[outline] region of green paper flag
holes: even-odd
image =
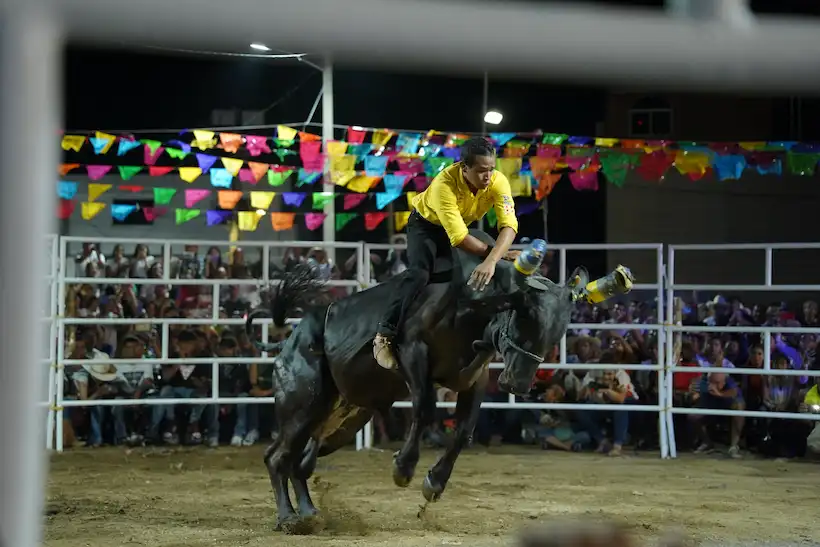
[[[586,147],[567,147],[566,154],[569,157],[592,157],[595,153],[595,149]]]
[[[283,185],[293,172],[293,170],[279,171],[269,170],[267,173],[268,181],[269,185],[276,187]]]
[[[342,229],[352,220],[358,216],[357,213],[342,212],[335,215],[335,229],[338,231]]]
[[[795,153],[789,152],[787,155],[788,159],[788,163],[791,173],[797,175],[814,175],[818,161],[820,161],[820,154],[814,153]]]
[[[434,177],[453,163],[453,159],[446,157],[429,157],[425,163],[425,174],[429,177]]]
[[[276,148],[285,148],[289,147],[293,145],[295,141],[291,139],[284,139],[272,138],[273,142]],[[278,154],[278,149],[277,152]]]
[[[199,209],[176,209],[176,224],[179,225],[187,222],[199,216],[201,212]]]
[[[168,205],[175,194],[176,190],[172,188],[162,188],[158,187],[153,189],[154,191],[154,205]]]
[[[325,205],[333,201],[335,196],[332,192],[317,192],[312,194],[312,206],[314,210],[320,210],[324,209]]]
[[[599,151],[599,158],[603,173],[610,183],[618,187],[622,187],[628,174],[633,166],[637,164],[638,159],[638,155],[611,150],[603,149]]]
[[[160,141],[143,139],[139,141],[145,145],[149,147],[150,150],[152,155],[156,153],[157,149],[163,144]]]
[[[189,153],[184,151],[180,149],[170,148],[166,148],[165,150],[168,155],[172,158],[177,159],[184,159]]]
[[[289,155],[296,155],[296,152],[291,150],[280,148],[278,148],[274,150],[274,151],[281,161],[284,162],[286,157]]]
[[[495,227],[497,223],[497,216],[494,207],[491,207],[486,215],[486,217],[487,221],[490,227]]]
[[[560,146],[569,136],[565,134],[561,134],[545,133],[542,137],[542,143],[551,145]]]
[[[142,170],[142,166],[117,166],[122,180],[130,180],[131,178]]]

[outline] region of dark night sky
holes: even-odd
[[[176,56],[149,50],[108,50],[72,45],[66,51],[65,90],[65,128],[72,130],[141,130],[159,128],[191,128],[211,126],[212,109],[266,110],[264,124],[305,121],[321,86],[321,73],[303,64],[244,58]],[[356,67],[338,67],[335,71],[335,123],[342,124],[422,130],[481,131],[482,82],[480,78],[451,78],[430,75],[375,72]],[[581,135],[594,134],[596,122],[603,121],[605,90],[553,82],[499,81],[490,75],[490,107],[500,110],[505,117],[499,131],[543,129],[547,131]],[[605,184],[597,194],[579,194],[559,184],[550,199],[549,239],[565,242],[599,242],[605,240]],[[755,11],[818,13],[817,3],[812,0],[777,0],[773,2],[752,1]],[[532,234],[543,233],[541,215],[525,215],[522,230]],[[603,3],[661,6],[662,0],[608,1]],[[583,216],[591,220],[580,224],[569,220]],[[321,107],[313,121],[321,122]]]

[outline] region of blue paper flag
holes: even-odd
[[[396,142],[396,147],[400,153],[412,155],[416,155],[418,150],[421,138],[421,134],[405,133],[400,133]]]
[[[386,193],[392,194],[395,193],[401,193],[403,189],[405,183],[409,175],[403,174],[386,174],[383,178]]]
[[[593,142],[593,139],[590,137],[579,136],[575,137],[572,136],[568,138],[568,144],[578,146],[582,146]]]
[[[222,168],[214,168],[210,170],[210,174],[211,184],[213,187],[226,188],[230,188],[232,183],[233,177],[226,169]]]
[[[180,149],[188,155],[192,149],[190,145],[179,140],[172,140],[167,143],[167,145],[175,147]]]
[[[57,192],[58,196],[62,199],[73,199],[76,194],[78,190],[78,183],[69,181],[59,181],[57,187]]]
[[[111,204],[111,214],[113,218],[119,221],[123,221],[127,217],[136,210],[136,205],[116,204]]]
[[[382,192],[376,193],[376,203],[377,209],[382,210],[388,205],[402,195],[401,191],[396,192]]]
[[[771,162],[766,164],[758,164],[756,167],[757,172],[762,175],[768,175],[766,174],[777,175],[782,175],[782,161],[779,159],[775,159]]]
[[[96,155],[102,154],[104,150],[109,143],[109,139],[103,139],[92,137],[88,139],[91,143]]]
[[[200,153],[196,153],[196,157],[199,167],[203,174],[208,172],[214,164],[217,158],[214,156],[209,155]]]
[[[719,180],[735,180],[740,179],[746,166],[746,160],[744,156],[740,155],[718,155],[712,159],[712,164]]]
[[[308,171],[303,168],[300,168],[298,173],[297,186],[300,186],[313,184],[318,181],[322,174],[321,172]]]
[[[385,156],[367,156],[364,162],[365,174],[369,177],[379,177],[384,176],[389,158]]]
[[[365,161],[369,154],[373,149],[373,144],[348,144],[347,155],[353,155],[357,157],[357,163]]]
[[[455,161],[460,161],[460,155],[461,151],[460,148],[443,148],[442,151],[442,156],[453,159]]]
[[[490,133],[489,135],[492,140],[499,146],[504,146],[508,142],[513,139],[516,135],[516,133]]]
[[[282,194],[284,203],[289,206],[298,207],[302,204],[306,197],[307,193],[291,192],[286,192]]]
[[[130,140],[122,138],[119,139],[117,155],[119,156],[123,156],[129,151],[141,146],[140,141],[134,140]]]

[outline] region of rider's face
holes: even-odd
[[[496,160],[495,155],[489,155],[487,156],[476,156],[474,165],[470,167],[465,165],[463,168],[464,177],[470,185],[479,190],[489,187],[495,167]]]

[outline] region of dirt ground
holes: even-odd
[[[268,546],[285,542],[297,546],[412,546],[448,545],[481,546],[509,545],[512,533],[531,522],[567,514],[613,519],[631,528],[639,536],[652,539],[670,529],[681,528],[700,542],[801,543],[812,540],[812,522],[816,520],[820,466],[808,463],[685,457],[663,462],[654,453],[616,458],[551,452],[522,448],[472,449],[462,455],[441,501],[428,507],[419,517],[421,480],[438,453],[425,451],[413,483],[406,490],[393,486],[390,470],[391,451],[340,452],[319,461],[313,499],[324,512],[324,530],[313,536],[286,536],[274,530],[274,508],[270,484],[261,460],[263,446],[241,449],[76,449],[51,458],[45,536],[47,547],[97,547],[149,545],[153,547],[236,546]]]

